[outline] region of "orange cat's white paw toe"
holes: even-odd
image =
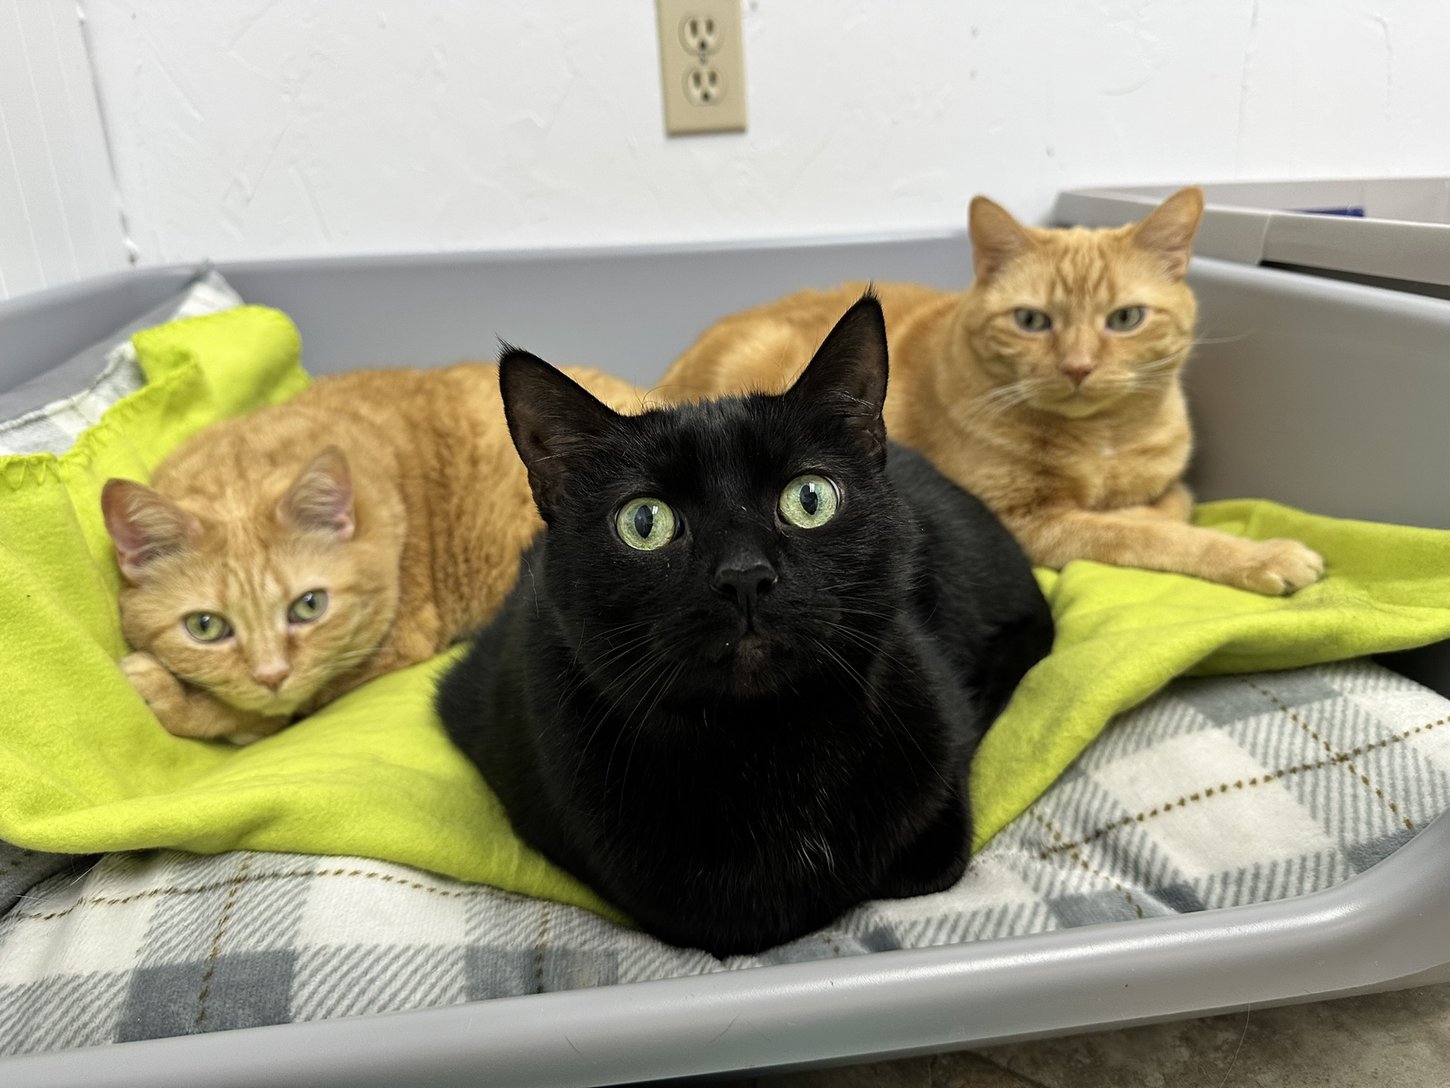
[[[148,653],[138,652],[129,655],[118,662],[121,670],[164,727],[170,732],[177,733],[185,712],[185,693],[179,681],[155,658]]]
[[[1319,554],[1298,541],[1287,539],[1273,539],[1256,543],[1249,561],[1242,571],[1240,586],[1265,595],[1278,596],[1288,595],[1323,578],[1326,564]]]

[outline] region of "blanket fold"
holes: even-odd
[[[306,386],[295,327],[277,311],[249,307],[151,329],[133,341],[151,384],[117,404],[68,453],[0,459],[0,641],[5,711],[0,718],[0,839],[39,850],[80,853],[165,847],[208,853],[240,849],[373,857],[613,914],[596,896],[515,839],[497,800],[448,741],[431,710],[433,685],[452,654],[378,679],[277,736],[246,748],[171,737],[162,730],[114,664],[126,652],[116,611],[117,573],[99,509],[99,489],[110,475],[144,479],[170,448],[209,422],[284,399]],[[1329,520],[1265,502],[1231,502],[1202,507],[1200,522],[1253,537],[1293,536],[1323,553],[1329,578],[1287,599],[1270,599],[1184,577],[1074,562],[1060,573],[1038,572],[1060,627],[1055,652],[1035,668],[984,742],[971,776],[980,844],[1023,811],[1119,711],[1140,702],[1176,675],[1277,669],[1422,645],[1450,637],[1450,532]]]
[[[1286,598],[1266,597],[1189,577],[1077,561],[1058,572],[1038,570],[1039,582],[1051,603],[1058,630],[1053,653],[1027,676],[1012,702],[984,739],[970,777],[977,818],[977,845],[983,844],[1035,800],[1116,714],[1138,704],[1181,674],[1211,675],[1278,670],[1424,646],[1450,637],[1450,532],[1319,517],[1266,501],[1238,500],[1203,504],[1194,515],[1197,524],[1256,539],[1295,538],[1326,557],[1327,578]]]

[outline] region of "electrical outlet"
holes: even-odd
[[[746,109],[740,0],[656,0],[660,48],[665,127],[668,135],[745,131]]]

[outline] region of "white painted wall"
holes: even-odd
[[[75,0],[0,0],[0,299],[127,266],[121,223]]]
[[[531,0],[527,3],[359,0],[83,0],[124,203],[143,262],[308,254],[787,236],[961,227],[970,195],[986,190],[1029,218],[1044,217],[1058,188],[1100,183],[1359,174],[1450,174],[1450,3],[1425,0],[744,0],[750,130],[745,135],[664,138],[652,0]]]

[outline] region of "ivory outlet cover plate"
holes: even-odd
[[[666,132],[670,135],[744,131],[746,127],[746,106],[740,0],[656,0],[660,49],[663,106]]]

